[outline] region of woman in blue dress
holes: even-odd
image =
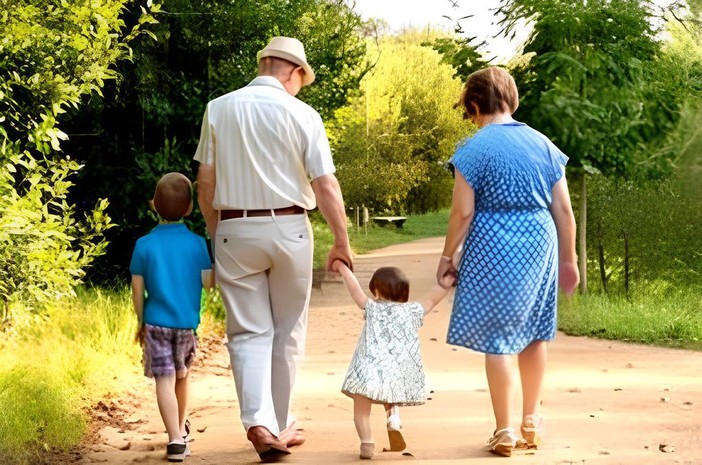
[[[495,431],[488,443],[490,452],[509,457],[513,449],[523,447],[536,448],[540,442],[539,433],[541,418],[538,411],[547,355],[547,342],[556,336],[556,301],[558,284],[567,293],[573,293],[579,281],[575,244],[575,224],[564,170],[568,159],[546,136],[511,117],[518,105],[518,92],[512,76],[502,68],[490,67],[471,74],[464,87],[459,104],[463,107],[465,117],[480,127],[476,134],[457,149],[451,162],[455,169],[453,200],[443,252],[437,271],[437,283],[447,286],[456,275],[456,291],[447,340],[449,344],[465,347],[485,354],[486,373],[496,422]],[[515,388],[521,382],[523,403],[520,439],[510,424]]]

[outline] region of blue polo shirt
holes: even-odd
[[[149,234],[137,239],[129,270],[131,274],[143,277],[146,293],[144,309],[144,320],[146,324],[170,328],[187,329],[196,329],[200,321],[200,307],[202,287],[201,270],[211,269],[211,262],[204,238],[192,232],[182,223],[158,224]]]

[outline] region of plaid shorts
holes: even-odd
[[[145,324],[146,330],[143,356],[144,374],[149,378],[167,376],[174,374],[180,379],[186,376],[196,354],[197,339],[192,329],[175,329]]]

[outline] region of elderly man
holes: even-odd
[[[307,62],[303,45],[295,38],[275,37],[258,53],[259,75],[245,87],[210,101],[204,114],[200,142],[194,159],[200,162],[198,174],[198,199],[215,251],[215,272],[226,310],[228,348],[240,406],[241,421],[261,461],[275,461],[291,451],[287,448],[305,442],[301,430],[297,430],[289,410],[298,359],[304,352],[312,275],[313,237],[307,211],[319,207],[334,236],[334,242],[327,260],[327,271],[336,258],[352,265],[352,256],[347,233],[345,209],[321,115],[295,97],[302,87],[312,83],[316,76]]]

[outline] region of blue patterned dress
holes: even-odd
[[[447,338],[448,343],[490,354],[517,354],[534,340],[549,340],[555,338],[558,264],[558,243],[555,225],[549,210],[554,185],[563,175],[568,158],[542,134],[522,123],[512,122],[505,124],[491,124],[482,128],[459,148],[451,161],[475,192],[475,214],[464,244],[465,252],[458,267],[458,280]]]
[[[419,341],[418,332],[423,323],[424,315],[424,307],[417,302],[400,303],[380,300],[369,299],[364,310],[365,324],[359,337],[355,351],[342,386],[342,392],[347,395],[361,395],[368,398],[375,403],[387,403],[401,405],[419,405],[426,402],[425,379]]]

